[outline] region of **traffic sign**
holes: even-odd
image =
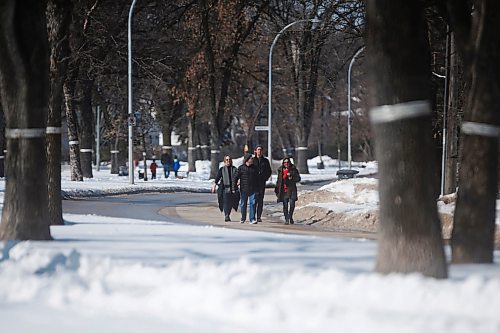
[[[136,126],[136,117],[134,116],[129,116],[128,119],[128,125],[131,126]]]
[[[267,126],[255,126],[255,131],[268,131],[269,129],[269,127]]]

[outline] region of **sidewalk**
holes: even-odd
[[[240,212],[231,211],[231,222],[224,222],[224,216],[218,208],[215,194],[214,200],[203,205],[187,205],[172,207],[166,207],[160,210],[160,214],[167,216],[176,216],[189,221],[193,224],[198,225],[209,225],[219,227],[237,229],[261,231],[268,232],[328,237],[360,238],[375,239],[376,235],[372,233],[354,232],[337,232],[322,230],[318,227],[305,224],[301,221],[296,221],[295,225],[284,225],[282,220],[271,209],[272,205],[276,205],[276,199],[273,189],[266,189],[266,194],[264,198],[264,212],[262,217],[263,221],[257,224],[252,225],[248,223],[248,219],[244,224],[240,224]]]

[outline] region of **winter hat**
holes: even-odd
[[[252,159],[252,155],[250,154],[245,154],[243,159],[243,163],[246,163],[251,157]]]

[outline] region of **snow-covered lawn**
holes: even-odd
[[[415,274],[383,276],[372,272],[377,243],[369,241],[277,234],[201,226],[181,225],[167,222],[121,219],[92,215],[64,215],[67,225],[50,227],[54,242],[0,242],[0,321],[3,332],[315,332],[500,332],[500,265],[498,261],[492,265],[451,265],[449,280],[435,280]],[[111,175],[107,169],[95,173],[94,178],[77,183],[68,181],[68,171],[64,169],[62,187],[67,196],[74,196],[178,189],[208,191],[211,185],[205,163],[200,162],[196,172],[183,179],[159,179],[146,182],[137,180],[135,185],[128,185],[128,178]],[[306,205],[339,209],[354,209],[354,205],[376,208],[377,197],[372,185],[375,180],[358,178],[329,185],[320,190],[336,198],[333,202],[309,201]],[[317,161],[310,160],[311,174],[302,177],[306,180],[335,178],[336,162],[325,158],[326,169],[314,170]],[[4,181],[0,180],[1,203]],[[345,203],[340,197],[353,199]]]

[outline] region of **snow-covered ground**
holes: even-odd
[[[0,321],[3,332],[238,332],[500,332],[500,265],[498,261],[492,265],[451,265],[449,280],[435,280],[415,274],[383,276],[372,272],[377,243],[366,240],[354,240],[266,233],[203,226],[181,225],[167,222],[121,219],[92,215],[90,211],[88,215],[65,214],[66,225],[50,227],[54,242],[0,242]],[[182,179],[162,179],[162,169],[158,170],[159,179],[146,181],[137,180],[135,185],[128,185],[128,178],[111,175],[105,167],[83,182],[70,182],[68,170],[63,171],[62,187],[66,196],[77,196],[176,190],[209,191],[212,182],[208,178],[208,163],[197,162],[197,171]],[[360,205],[376,206],[377,196],[373,191],[355,192],[352,185],[362,179],[358,178],[326,185],[322,190],[357,197]],[[335,178],[337,162],[324,156],[325,169],[316,169],[318,158],[309,161],[311,174],[303,176],[304,181]],[[316,202],[333,209],[348,209],[340,202]],[[368,163],[360,172],[368,175],[376,170],[376,163]],[[4,181],[0,179],[0,202],[3,202]],[[180,174],[186,176],[183,164]]]

